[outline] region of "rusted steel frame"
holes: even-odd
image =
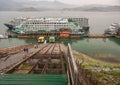
[[[45,52],[43,57],[45,56],[47,55],[45,55],[52,46],[52,44],[49,45],[51,45]],[[41,75],[43,71],[44,73],[44,71],[48,62],[44,65],[44,67],[42,71],[41,73]],[[36,67],[35,65],[33,69],[32,67],[32,70]],[[42,51],[44,49],[43,47]],[[47,46],[46,45],[46,47],[47,47]],[[38,61],[38,63],[39,63],[39,62]],[[37,64],[36,63],[36,65],[37,65]]]
[[[51,60],[51,56],[49,56],[49,57],[43,68],[41,72],[41,74],[45,74],[46,69],[48,68],[48,64],[49,64]]]
[[[50,54],[54,55],[54,51],[56,44],[53,44],[50,49],[46,52],[46,54]],[[50,51],[49,52],[49,50],[50,50]]]
[[[56,51],[56,49],[59,49],[57,45],[57,43],[53,50],[52,54],[57,54]]]
[[[47,51],[44,53],[47,54],[48,50],[50,50],[51,48],[51,53],[48,55],[52,55],[54,49],[56,44],[52,44],[54,45],[51,45],[51,47],[47,49]]]
[[[32,69],[27,69],[31,71],[27,72],[30,73],[34,68],[34,66],[36,66],[39,62],[40,60],[40,58],[33,67]],[[32,57],[27,60],[25,60],[27,61],[36,55],[33,55]],[[37,53],[41,51],[43,49],[40,49]],[[43,48],[46,47],[45,45]],[[23,69],[18,69],[21,70]],[[35,54],[36,54],[36,53],[35,52]],[[22,64],[22,63],[21,62],[21,64]],[[18,64],[18,66],[19,66],[19,65]],[[24,61],[24,62],[25,62],[25,61]]]
[[[41,54],[46,55],[49,50],[49,49],[54,45],[50,44],[49,45],[42,49],[42,51],[40,53],[43,51],[43,53]],[[46,48],[47,48],[47,49],[46,50]]]
[[[43,50],[44,54],[43,52],[44,55],[46,51],[46,48],[49,48],[47,47],[52,45],[51,44],[47,44],[44,48],[41,49],[40,53],[40,55]],[[45,52],[44,53],[44,51],[45,51]]]
[[[37,60],[37,62],[35,62],[31,69],[16,69],[19,70],[29,70],[27,74],[30,74],[37,65],[41,59]],[[31,59],[30,57],[27,61],[30,59]]]
[[[24,59],[20,62],[16,64],[12,67],[8,69],[5,73],[9,73],[10,72],[15,68],[19,66],[21,64],[26,61],[34,55],[37,53],[32,54],[29,58],[28,56],[26,59]]]
[[[43,68],[41,72],[41,74],[45,74],[46,69],[48,68],[48,64],[51,60],[51,56],[56,44],[52,45],[51,48],[53,46],[51,53],[51,55],[49,55],[48,59]],[[46,51],[45,55],[47,52],[50,48]]]
[[[53,46],[55,45],[50,45],[52,46],[48,49],[47,50],[45,53],[46,54],[51,54],[51,53],[53,49]]]
[[[49,55],[48,59],[45,64],[41,72],[41,74],[45,74],[46,69],[48,68],[48,64],[51,60],[51,55]],[[45,55],[47,52],[52,46],[46,51]],[[53,52],[53,50],[55,46],[55,44],[52,50]],[[51,51],[51,53],[52,53],[52,52]]]
[[[61,60],[62,72],[64,75],[65,73],[65,68],[63,60],[64,62],[63,57],[61,54],[60,59],[61,57],[60,61]]]
[[[31,70],[27,73],[30,74],[38,64],[43,58],[45,56],[42,56],[34,65],[32,68],[33,69],[29,69]],[[41,56],[41,55],[40,54],[40,56]]]
[[[43,51],[44,53],[43,54],[46,54],[48,51],[52,47],[52,44],[50,44],[44,48],[42,50],[41,52]],[[48,48],[49,45],[51,46]],[[47,49],[46,48],[47,48]],[[45,52],[44,52],[45,51]]]
[[[51,58],[54,59],[60,59],[60,54],[52,54]]]
[[[40,51],[45,47],[46,47],[46,45],[41,48],[41,49],[34,53],[30,56],[24,59],[20,62],[16,64],[12,67],[11,66],[8,70],[7,68],[7,72],[6,70],[5,73],[8,73],[21,64],[26,61],[30,58],[34,56],[34,55]]]
[[[56,44],[57,43],[53,44],[53,48],[52,49],[51,54],[53,54],[53,51],[56,45]]]
[[[47,71],[51,73],[52,72],[54,72],[56,74],[61,74],[62,70],[63,69],[57,69],[59,68],[55,69],[47,69]],[[63,73],[62,72],[62,74],[63,74]]]
[[[58,46],[57,50],[58,48],[58,53],[56,54],[61,54],[61,51],[60,44],[56,44],[58,45],[57,48]]]
[[[65,73],[65,68],[63,60],[64,61],[63,57],[65,56],[62,54],[61,55],[62,51],[61,48],[62,50],[60,43],[59,45],[59,53],[61,54],[60,57],[62,68],[62,73]]]

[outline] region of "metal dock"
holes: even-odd
[[[67,45],[69,46],[65,46],[64,44],[55,43],[49,44],[34,44],[21,46],[9,48],[10,49],[0,49],[1,54],[0,61],[0,85],[88,85],[85,80],[84,80],[80,74],[74,58],[72,52],[70,44]],[[4,57],[2,56],[3,54],[1,53],[9,52],[11,50],[10,52],[13,52],[12,54],[4,55]],[[24,51],[23,49],[28,47],[28,51]],[[16,47],[16,51],[11,49],[15,49]],[[16,52],[17,51],[19,52]]]

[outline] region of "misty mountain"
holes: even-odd
[[[3,11],[8,11],[15,10],[13,11],[22,10],[20,11],[24,10],[22,11],[26,10],[30,11],[34,10],[38,11],[43,9],[46,10],[51,9],[49,10],[54,9],[52,10],[58,9],[69,8],[76,7],[74,5],[70,5],[62,3],[63,2],[55,1],[31,1],[33,0],[27,1],[25,0],[22,2],[15,0],[17,1],[13,0],[0,0],[0,10]]]
[[[27,8],[21,8],[16,11],[38,11],[36,8],[32,7],[27,7],[29,8],[25,7]]]
[[[78,7],[74,5],[71,5],[67,4],[57,1],[36,1],[28,0],[30,1],[26,0],[21,0],[23,1],[15,0],[0,0],[0,11],[41,11],[56,10],[65,10],[70,11],[68,10],[73,11],[120,11],[120,6],[112,6],[100,5],[96,4],[98,5],[95,4],[83,6]]]
[[[19,11],[26,11],[24,12],[33,11],[49,11],[52,10],[50,11],[56,10],[58,9],[53,9],[45,8],[41,8],[29,7],[25,7],[27,8],[23,8],[16,10]]]
[[[43,8],[46,9],[44,8],[49,9],[58,9],[69,8],[76,7],[74,5],[70,5],[62,3],[63,2],[55,1],[30,1],[28,2],[29,1],[23,3],[24,7],[32,7],[40,9],[38,8]]]
[[[105,12],[114,11],[120,11],[120,6],[114,6],[100,5],[88,5],[79,7],[71,8],[66,8],[62,10],[65,10],[74,11],[72,10],[76,11],[101,11]]]

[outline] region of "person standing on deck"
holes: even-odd
[[[26,50],[27,54],[29,51],[27,47]]]

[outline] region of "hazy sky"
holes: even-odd
[[[114,5],[120,5],[120,0],[56,0],[59,1],[65,3],[79,5],[83,5],[96,4],[101,4]],[[55,0],[45,0],[47,1],[55,1]],[[21,1],[29,1],[27,0],[18,0]],[[44,0],[36,0],[37,1],[46,1]],[[32,1],[36,1],[34,0],[32,0]]]

